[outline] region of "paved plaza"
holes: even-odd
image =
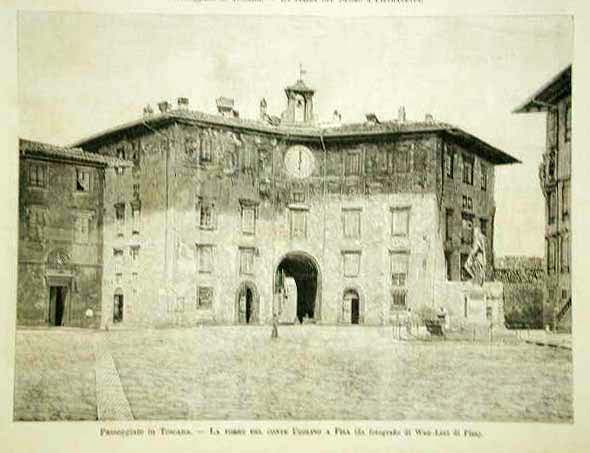
[[[572,422],[572,353],[569,349],[539,346],[522,340],[508,344],[458,341],[399,341],[393,337],[391,327],[340,327],[307,325],[303,326],[279,326],[279,339],[270,340],[271,327],[208,326],[187,329],[96,331],[65,329],[18,329],[16,341],[15,420],[97,420],[129,419],[148,420],[257,419],[432,420]]]

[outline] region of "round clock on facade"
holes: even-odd
[[[312,174],[315,164],[313,154],[307,147],[300,145],[295,145],[288,149],[285,155],[285,166],[287,170],[293,177],[302,178],[308,177]]]

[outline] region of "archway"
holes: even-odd
[[[282,257],[277,266],[274,279],[275,288],[273,292],[283,298],[288,288],[287,281],[289,278],[293,280],[296,286],[296,317],[299,322],[320,320],[321,312],[320,308],[321,294],[321,277],[319,267],[315,259],[309,254],[302,252],[291,252]]]
[[[258,323],[259,317],[259,297],[254,283],[248,281],[242,283],[238,289],[236,295],[236,316],[238,324],[254,324]]]

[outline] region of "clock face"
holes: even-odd
[[[301,178],[309,177],[313,172],[315,164],[313,154],[307,147],[300,145],[295,145],[288,149],[285,155],[285,165],[290,174],[294,177]]]

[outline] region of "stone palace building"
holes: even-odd
[[[572,65],[571,64],[543,86],[520,106],[515,109],[514,113],[546,112],[546,138],[545,147],[539,167],[539,178],[541,189],[545,199],[545,260],[547,275],[547,297],[544,308],[544,323],[553,327],[571,331],[571,306],[572,302],[571,281],[571,150],[572,124],[571,81]]]
[[[275,315],[284,323],[357,324],[384,325],[423,307],[446,310],[452,324],[503,322],[501,284],[489,281],[493,274],[494,200],[494,166],[519,162],[514,158],[455,126],[435,121],[429,114],[420,122],[407,121],[403,106],[396,120],[382,122],[372,113],[361,124],[342,124],[337,111],[330,123],[320,123],[313,114],[314,90],[301,80],[285,89],[287,105],[281,117],[268,114],[266,100],[261,100],[258,120],[241,119],[231,98],[217,98],[217,115],[190,110],[187,98],[179,98],[175,109],[167,102],[160,103],[156,114],[148,105],[142,117],[79,141],[73,148],[61,148],[21,141],[20,226],[18,314],[19,324],[83,326],[87,327],[193,325],[204,323],[269,324]],[[479,265],[482,281],[473,278]]]

